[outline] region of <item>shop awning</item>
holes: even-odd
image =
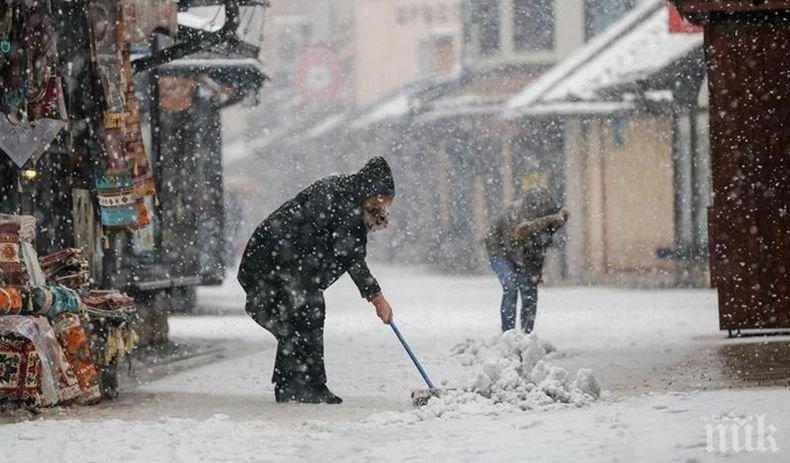
[[[381,123],[398,121],[417,113],[420,108],[424,107],[430,102],[443,95],[449,90],[459,85],[461,77],[455,74],[410,83],[399,88],[363,109],[354,119],[350,126],[354,130],[369,128],[367,127]]]
[[[658,90],[673,78],[672,67],[694,53],[702,54],[703,36],[697,33],[669,33],[669,13],[664,0],[647,0],[587,44],[553,67],[533,83],[527,86],[507,103],[507,111],[509,116],[517,116],[528,112],[529,107],[560,102],[580,102],[603,101],[615,99],[622,100],[622,95],[612,96],[613,90],[639,89],[646,90]],[[654,88],[650,87],[650,81],[655,81]]]
[[[258,47],[244,41],[245,37],[250,35],[249,22],[257,19],[263,21],[262,13],[258,19],[255,9],[240,12],[240,17],[247,20],[245,30],[238,30],[239,40],[213,47],[209,50],[190,55],[159,66],[159,72],[163,75],[177,75],[195,77],[205,76],[222,86],[233,90],[229,104],[235,102],[248,95],[256,94],[268,77],[264,72],[262,64],[258,59]],[[215,32],[224,26],[223,6],[212,6],[192,9],[178,14],[178,27],[186,27],[207,32]]]

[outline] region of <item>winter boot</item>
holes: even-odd
[[[343,402],[342,398],[336,395],[329,390],[326,385],[322,384],[311,387],[311,393],[309,399],[304,401],[306,403],[318,403],[335,404],[339,404]]]

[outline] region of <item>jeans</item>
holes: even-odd
[[[508,259],[501,257],[492,257],[489,263],[496,274],[503,288],[503,294],[500,311],[501,315],[501,327],[503,332],[515,328],[516,318],[516,306],[519,293],[521,294],[521,327],[524,332],[529,333],[533,330],[534,326],[537,308],[537,282],[528,274],[516,266]]]

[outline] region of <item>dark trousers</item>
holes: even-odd
[[[255,290],[248,293],[246,311],[258,324],[272,333],[278,342],[272,382],[280,386],[294,386],[323,385],[327,381],[324,363],[323,335],[325,315],[325,306],[323,294],[320,290],[308,290],[295,285],[277,284],[262,284]]]
[[[492,257],[489,263],[496,274],[503,288],[503,293],[500,310],[501,316],[501,328],[503,332],[515,328],[517,299],[520,292],[521,298],[521,327],[524,332],[529,333],[533,330],[537,311],[537,282],[530,275],[513,264],[509,259],[501,257]]]

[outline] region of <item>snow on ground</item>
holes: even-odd
[[[710,387],[703,380],[675,368],[701,350],[725,342],[717,329],[714,292],[706,290],[675,290],[647,291],[592,288],[549,288],[541,289],[536,334],[558,350],[533,357],[569,372],[564,391],[572,391],[577,369],[590,369],[605,392],[601,400],[523,411],[519,407],[491,406],[487,397],[475,413],[457,413],[463,409],[444,403],[441,416],[420,416],[409,405],[409,392],[423,384],[390,330],[379,322],[370,306],[361,300],[347,279],[327,292],[326,354],[330,388],[346,400],[341,406],[275,405],[270,379],[275,347],[274,339],[243,315],[243,295],[232,280],[218,288],[200,288],[200,310],[214,315],[171,318],[171,337],[181,341],[208,339],[240,341],[238,351],[229,350],[224,360],[147,383],[107,404],[44,413],[42,419],[0,426],[1,461],[157,461],[256,461],[311,460],[336,457],[345,461],[449,460],[454,461],[784,461],[790,449],[790,394],[786,389],[768,388],[697,391]],[[399,327],[436,383],[485,392],[485,385],[469,382],[488,369],[490,379],[507,377],[508,363],[496,373],[486,362],[505,344],[497,335],[499,287],[494,278],[440,276],[413,269],[373,266],[392,304]],[[740,453],[729,456],[706,451],[706,429],[719,416],[742,417],[764,415],[767,425],[774,425],[778,453]],[[541,388],[542,378],[532,378],[535,363],[518,387]],[[511,359],[521,362],[530,343],[528,339]]]

